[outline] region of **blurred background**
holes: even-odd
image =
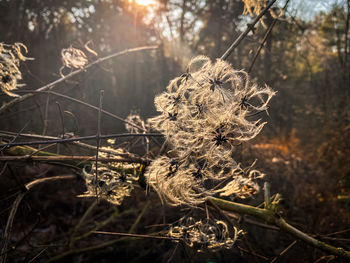
[[[273,23],[275,18],[268,12],[265,17],[234,51],[228,60],[237,69],[249,70],[251,78],[260,85],[270,85],[277,93],[271,103],[268,115],[257,116],[268,122],[263,131],[254,141],[241,146],[237,154],[237,159],[244,164],[250,164],[257,158],[257,167],[267,174],[266,179],[272,183],[272,193],[279,192],[285,199],[285,216],[306,232],[320,236],[350,228],[350,43],[349,38],[350,2],[345,0],[304,1],[290,0],[286,10],[279,17],[254,64],[254,57],[268,27]],[[0,41],[9,44],[20,41],[28,47],[28,56],[36,59],[22,63],[21,69],[25,86],[20,90],[34,90],[60,77],[59,70],[62,66],[61,50],[70,46],[81,49],[90,40],[89,47],[98,53],[99,57],[130,48],[149,45],[158,45],[158,49],[134,53],[113,59],[93,67],[72,79],[56,86],[54,90],[97,106],[99,102],[99,91],[104,90],[103,108],[123,118],[135,112],[145,119],[155,115],[154,96],[164,90],[170,80],[186,71],[186,65],[193,56],[203,54],[214,60],[222,55],[255,15],[243,14],[244,2],[236,0],[53,0],[0,0]],[[0,130],[18,132],[31,119],[24,132],[56,136],[62,135],[58,109],[55,102],[58,101],[64,114],[65,130],[77,136],[96,135],[96,111],[52,95],[40,94],[18,105],[0,116]],[[190,258],[200,261],[229,262],[233,258],[237,258],[237,262],[269,262],[294,240],[285,235],[251,226],[245,239],[247,249],[263,255],[267,260],[239,250]],[[155,248],[150,252],[146,249],[149,244],[137,242],[124,249],[105,252],[119,255],[121,262],[126,262],[126,253],[140,247],[133,258],[135,262],[145,260],[150,255],[161,255],[158,262],[167,262],[167,253],[171,254],[173,247],[171,243],[162,244],[152,241]],[[324,262],[330,259],[320,252],[298,242],[280,262],[295,262],[295,255],[299,258],[298,262]],[[124,124],[106,116],[102,117],[102,134],[125,132]],[[349,248],[349,232],[344,232],[342,236],[332,235],[333,244]],[[21,168],[26,179],[37,173],[35,168]],[[6,204],[2,203],[1,225],[5,226],[7,215]],[[286,1],[279,0],[272,8],[278,15]],[[11,99],[1,92],[0,103],[6,103]],[[175,263],[177,258],[186,257],[186,253],[179,250],[174,257]],[[76,218],[83,213],[84,209],[78,208]],[[61,223],[69,229],[74,223]],[[97,260],[89,254],[84,260]],[[139,232],[147,231],[143,222]],[[158,211],[154,207],[147,218]],[[40,198],[49,197],[49,193],[42,193]],[[52,209],[66,209],[65,204]],[[104,258],[102,262],[113,262],[108,257]],[[43,209],[38,203],[34,211]],[[89,54],[89,62],[96,58]],[[259,197],[249,202],[258,203]]]

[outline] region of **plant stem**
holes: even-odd
[[[56,176],[37,179],[33,181],[26,184],[25,187],[26,191],[20,193],[17,197],[12,206],[12,208],[8,218],[6,226],[3,237],[3,246],[1,251],[0,260],[1,263],[5,263],[6,261],[7,253],[7,249],[9,241],[15,215],[20,204],[20,203],[24,197],[32,188],[38,184],[51,181],[65,179],[74,179],[77,177],[74,175],[64,175],[60,176]]]
[[[278,226],[282,230],[294,236],[312,246],[320,249],[328,253],[339,256],[345,258],[350,259],[350,252],[343,249],[332,246],[324,242],[318,240],[310,236],[289,224],[282,218],[277,214],[268,209],[264,209],[258,208],[251,206],[229,201],[214,197],[208,197],[209,200],[214,203],[219,207],[224,210],[234,212],[241,214],[246,214],[265,221],[270,224]]]
[[[157,46],[143,46],[145,47],[140,47],[129,49],[106,56],[98,59],[92,62],[83,68],[73,71],[67,75],[48,84],[36,90],[39,91],[44,91],[52,89],[54,86],[82,72],[84,72],[89,68],[96,64],[98,64],[105,61],[110,59],[116,57],[130,53],[139,51],[155,49],[159,47]],[[16,98],[0,107],[0,114],[4,113],[6,111],[15,105],[35,95],[34,93],[30,93],[23,96]]]
[[[15,146],[32,145],[39,145],[46,144],[59,143],[74,142],[84,140],[96,140],[97,135],[90,135],[92,136],[87,136],[71,138],[63,139],[57,139],[41,141],[24,142],[10,143],[6,144],[2,144],[2,149]],[[139,137],[137,136],[146,137],[162,137],[163,135],[164,134],[156,133],[125,133],[123,134],[117,134],[103,135],[99,136],[101,140],[102,139],[115,138],[128,137]]]
[[[225,60],[230,56],[233,51],[248,34],[250,31],[254,29],[254,27],[260,19],[269,9],[276,1],[277,0],[272,0],[267,5],[253,21],[252,23],[248,24],[246,30],[240,34],[240,35],[231,45],[220,58],[221,60]]]

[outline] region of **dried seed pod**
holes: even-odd
[[[5,44],[0,42],[0,87],[3,92],[9,96],[16,97],[20,96],[16,94],[12,91],[17,88],[24,85],[17,83],[22,79],[22,75],[19,69],[20,61],[30,60],[22,54],[22,48],[27,53],[27,49],[25,45],[21,43],[16,43],[12,45]]]
[[[238,238],[242,231],[238,230],[235,228],[229,230],[228,225],[224,222],[219,220],[205,219],[203,222],[202,220],[196,221],[191,217],[183,217],[176,226],[172,226],[169,230],[168,235],[175,238],[179,239],[183,239],[188,246],[196,248],[198,252],[203,251],[207,249],[213,250],[226,249],[230,249]]]
[[[173,205],[187,204],[194,205],[204,201],[206,196],[214,195],[246,197],[257,192],[259,188],[253,177],[241,172],[240,165],[231,157],[236,146],[244,142],[252,139],[259,134],[265,124],[259,120],[252,120],[252,116],[268,109],[268,103],[275,93],[268,86],[260,87],[250,82],[248,74],[242,71],[234,70],[230,64],[225,61],[218,59],[213,63],[206,56],[199,56],[190,61],[185,74],[171,81],[165,91],[155,98],[155,105],[160,114],[148,120],[151,127],[163,133],[171,148],[168,153],[179,163],[176,171],[169,172],[170,158],[161,156],[154,160],[145,174],[149,184],[156,190],[162,200],[166,200]]]

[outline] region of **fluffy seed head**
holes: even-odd
[[[182,204],[195,205],[204,201],[207,196],[219,193],[223,196],[238,196],[243,198],[255,193],[260,189],[253,180],[262,175],[257,171],[252,172],[241,168],[231,156],[237,145],[252,139],[259,134],[265,123],[253,118],[260,112],[267,111],[269,101],[275,93],[267,86],[260,87],[250,82],[248,74],[242,71],[234,70],[230,64],[222,60],[212,63],[208,57],[200,56],[191,60],[185,73],[171,81],[165,91],[155,98],[155,105],[160,114],[149,120],[150,125],[155,129],[163,133],[171,149],[166,156],[161,156],[152,162],[145,174],[149,184],[156,190],[162,200],[166,200],[173,205],[178,205]]]

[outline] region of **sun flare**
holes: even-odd
[[[154,5],[155,3],[155,1],[153,0],[135,0],[137,4],[146,6],[147,5]]]

